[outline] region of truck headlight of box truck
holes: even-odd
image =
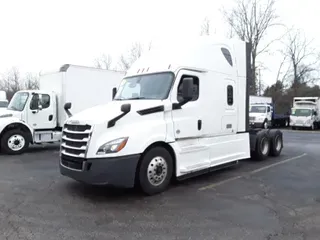
[[[132,187],[137,183],[146,194],[155,194],[165,190],[173,178],[180,180],[235,164],[240,160],[250,158],[252,153],[257,160],[266,159],[269,155],[278,156],[283,149],[282,132],[278,130],[258,129],[249,129],[249,105],[248,82],[251,75],[249,45],[245,42],[233,40],[219,40],[208,37],[192,38],[176,44],[155,48],[141,56],[130,68],[121,82],[113,100],[106,104],[87,109],[70,117],[64,124],[60,156],[60,173],[83,183],[99,185],[108,184],[121,187]]]

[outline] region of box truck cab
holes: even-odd
[[[233,40],[219,40],[209,37],[194,38],[170,45],[154,48],[137,60],[128,71],[121,83],[112,102],[91,108],[74,115],[64,123],[60,155],[60,174],[88,184],[108,184],[121,187],[132,187],[137,183],[146,194],[154,194],[165,190],[173,177],[180,180],[234,164],[239,160],[250,158],[252,150],[258,159],[264,159],[270,155],[278,156],[283,148],[282,133],[277,130],[249,130],[249,101],[247,77],[251,76],[250,67],[250,50],[245,42]]]
[[[265,129],[272,125],[272,112],[273,114],[272,98],[270,97],[256,96],[250,95],[249,99],[250,103],[249,117],[250,121],[250,125],[254,127],[265,128]]]
[[[68,117],[64,109],[65,102],[71,102],[75,113],[99,104],[108,102],[112,100],[112,94],[111,89],[119,84],[124,75],[124,72],[119,72],[79,66],[71,65],[67,64],[62,66],[58,71],[48,72],[40,75],[40,90],[22,90],[15,93],[6,110],[0,112],[0,143],[1,151],[8,154],[20,154],[26,150],[30,144],[54,143],[61,141],[61,134],[63,123]]]
[[[291,109],[290,122],[292,129],[307,128],[314,130],[314,129],[319,128],[320,124],[319,110],[320,106],[320,98],[318,97],[294,97],[293,102],[293,108]]]

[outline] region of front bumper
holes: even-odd
[[[137,166],[140,156],[140,154],[132,155],[110,158],[103,158],[87,159],[72,157],[67,156],[62,154],[60,158],[60,173],[65,176],[69,177],[80,182],[93,185],[110,185],[118,187],[127,187],[129,188],[134,186]]]
[[[263,126],[263,122],[249,122],[249,125],[254,128],[262,128]]]
[[[295,127],[307,128],[311,128],[312,124],[308,123],[310,124],[304,124],[290,123],[290,126]]]

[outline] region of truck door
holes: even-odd
[[[55,108],[56,102],[53,94],[49,94],[45,93],[41,94],[35,93],[32,97],[30,103],[28,107],[28,112],[27,117],[28,123],[33,129],[38,130],[48,130],[52,129],[56,127],[56,113],[55,115],[56,106]]]
[[[272,120],[273,112],[273,108],[271,106],[267,106],[267,118],[268,122],[271,122]]]
[[[172,109],[172,117],[174,133],[173,133],[176,141],[175,143],[179,150],[180,154],[177,166],[177,173],[178,175],[207,167],[210,165],[209,158],[209,152],[199,144],[199,137],[202,135],[204,122],[201,104],[203,100],[201,97],[201,82],[200,80],[201,74],[197,72],[182,70],[180,70],[176,78],[171,95],[171,102],[176,103],[182,101],[182,83],[184,78],[193,78],[193,99],[181,107],[181,109]]]

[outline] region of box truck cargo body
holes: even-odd
[[[0,90],[0,112],[5,109],[6,109],[8,105],[7,94],[6,96],[6,91],[2,90]]]
[[[319,114],[320,104],[320,98],[318,97],[294,97],[293,100],[293,106],[291,110],[290,121],[290,125],[293,129],[297,129],[308,128],[313,130],[319,128],[320,126],[320,118]]]
[[[112,100],[112,94],[111,89],[118,86],[125,73],[122,72],[106,70],[66,64],[62,66],[58,71],[46,73],[40,75],[40,90],[26,90],[18,91],[13,97],[9,104],[7,109],[0,114],[0,131],[1,151],[10,154],[17,154],[21,153],[28,147],[30,143],[35,144],[54,142],[59,142],[61,139],[61,131],[64,123],[68,116],[64,110],[64,104],[69,101],[72,105],[72,113],[77,113],[85,109],[101,104],[107,103]]]

